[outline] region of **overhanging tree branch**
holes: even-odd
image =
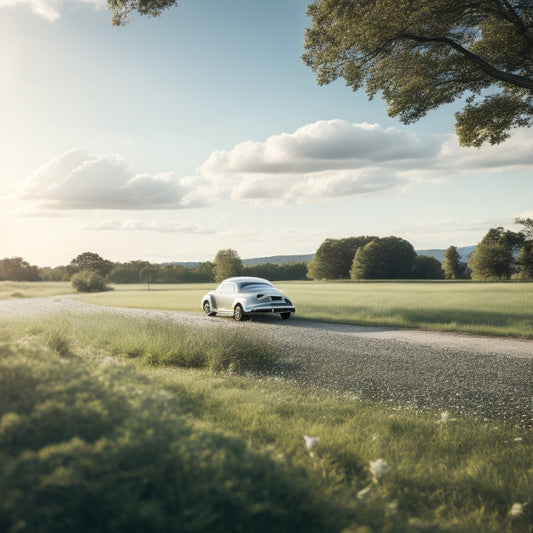
[[[471,61],[477,64],[486,74],[493,78],[503,82],[533,91],[533,80],[525,77],[503,71],[496,68],[491,65],[483,59],[462,46],[451,38],[444,36],[422,36],[409,33],[401,33],[397,35],[399,39],[405,39],[423,43],[436,42],[440,42],[448,45],[457,51]]]

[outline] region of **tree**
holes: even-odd
[[[104,279],[96,270],[90,269],[86,269],[75,274],[72,278],[72,286],[79,292],[100,292],[109,290],[113,290],[111,288],[107,287]]]
[[[76,271],[91,270],[96,272],[103,277],[105,277],[114,269],[114,265],[111,261],[104,259],[96,253],[92,252],[85,252],[70,261],[70,265]]]
[[[355,255],[351,271],[351,275],[352,279],[406,279],[411,278],[414,270],[415,264],[416,253],[412,245],[407,241],[398,237],[391,236],[383,238],[377,238],[358,249]]]
[[[5,258],[0,261],[0,280],[19,281],[41,281],[42,279],[39,273],[38,267],[31,265],[21,257],[13,257],[11,258]]]
[[[440,279],[444,278],[441,263],[435,257],[422,255],[417,255],[415,258],[415,262],[413,276],[414,279]]]
[[[271,281],[288,280],[304,280],[307,278],[308,268],[306,262],[298,262],[294,263],[280,264],[268,263],[255,265],[245,266],[243,274],[251,276],[265,278]]]
[[[150,265],[148,261],[137,260],[126,263],[119,263],[115,264],[113,269],[109,274],[107,278],[109,282],[116,283],[137,283],[141,282],[140,273],[142,269]]]
[[[450,246],[445,250],[444,255],[444,261],[442,265],[442,269],[444,274],[444,279],[460,279],[465,277],[466,268],[466,263],[462,262],[459,252],[455,246]]]
[[[341,239],[326,239],[320,246],[315,253],[309,265],[308,272],[308,276],[312,279],[318,280],[323,279],[350,279],[350,270],[354,256],[358,248],[377,238],[369,236],[360,236]]]
[[[214,264],[214,274],[216,282],[220,282],[227,278],[237,276],[241,274],[243,270],[243,265],[238,253],[232,249],[224,249],[218,251],[213,262]]]
[[[137,12],[142,15],[158,16],[165,10],[178,4],[178,0],[107,0],[108,7],[113,13],[112,23],[117,26],[124,25],[128,22],[130,13]]]
[[[425,116],[431,110],[460,98],[466,98],[465,108],[456,114],[456,132],[463,146],[479,146],[486,142],[497,145],[509,137],[509,130],[516,127],[530,126],[533,122],[533,5],[531,0],[319,0],[308,7],[308,14],[312,19],[312,28],[306,30],[304,62],[315,71],[319,85],[328,84],[341,77],[355,91],[365,86],[369,99],[380,93],[388,103],[388,114],[410,124]]]
[[[472,271],[472,279],[477,280],[499,280],[510,279],[511,275],[515,272],[515,254],[524,242],[524,234],[506,230],[502,227],[491,228],[476,247],[468,263]]]
[[[529,218],[516,218],[514,223],[519,224],[524,226],[520,232],[524,237],[524,242],[516,262],[519,268],[519,278],[523,280],[533,280],[533,219]]]
[[[141,269],[139,276],[142,283],[147,283],[147,284],[160,282],[160,268],[156,265],[150,264]]]

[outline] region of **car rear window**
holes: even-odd
[[[272,285],[265,283],[243,283],[240,287],[240,291],[245,292],[252,292],[270,289],[274,288],[272,286]]]

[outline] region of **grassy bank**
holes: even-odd
[[[308,282],[278,282],[277,286],[295,302],[298,318],[353,324],[412,328],[533,339],[533,283],[414,282],[369,283],[331,282],[320,283]],[[200,298],[209,290],[213,289],[214,285],[196,285],[151,286],[149,291],[146,285],[116,285],[113,292],[87,295],[80,297],[89,302],[105,305],[191,311],[200,312]]]
[[[203,360],[205,349],[214,340],[210,333],[195,332],[196,346],[205,348],[194,351],[185,332],[174,333],[164,324],[96,314],[42,319],[5,319],[0,322],[0,340],[4,342],[0,364],[0,488],[4,496],[0,502],[0,526],[7,531],[16,524],[21,532],[38,523],[43,531],[90,531],[79,525],[85,523],[115,531],[339,531],[352,532],[385,531],[530,532],[533,515],[533,445],[530,431],[502,424],[440,413],[400,410],[382,405],[343,398],[272,379],[263,372],[260,377],[236,375],[237,367],[191,369],[190,360]],[[190,353],[189,364],[178,358],[151,359],[147,354],[170,354],[172,350]],[[231,357],[232,345],[221,343],[221,352]],[[307,446],[303,436],[318,437]]]
[[[67,294],[72,294],[75,292],[70,282],[24,282],[0,281],[0,299],[18,298],[46,297]]]

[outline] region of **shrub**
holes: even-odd
[[[178,400],[170,393],[151,387],[134,371],[108,360],[95,369],[79,361],[61,359],[46,351],[2,346],[0,353],[0,531],[35,531],[46,533],[111,531],[115,533],[264,531],[295,532],[341,531],[339,512],[303,471],[290,466],[270,452],[253,450],[245,439],[200,427],[181,414]]]
[[[84,270],[72,276],[72,286],[79,292],[100,292],[108,290],[112,290],[107,286],[103,276],[92,270]]]

